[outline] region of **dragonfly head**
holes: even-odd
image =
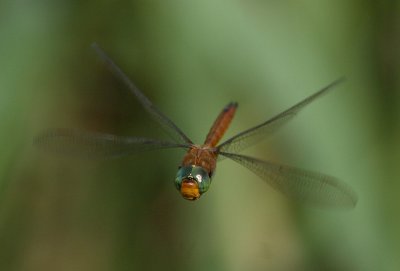
[[[183,197],[188,200],[195,200],[199,199],[201,195],[207,191],[211,183],[211,179],[207,171],[203,168],[198,166],[193,165],[189,166],[180,167],[177,174],[175,181],[175,186],[180,192]]]

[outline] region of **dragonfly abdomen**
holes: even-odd
[[[222,137],[226,131],[230,124],[233,118],[238,105],[237,103],[233,102],[231,103],[230,103],[224,108],[215,121],[208,134],[205,141],[204,145],[210,146],[211,147],[215,147]]]

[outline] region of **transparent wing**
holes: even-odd
[[[40,135],[34,139],[34,145],[35,145],[45,150],[65,154],[77,155],[92,158],[111,158],[129,155],[142,151],[154,149],[169,148],[188,148],[189,144],[178,144],[173,142],[163,141],[152,139],[137,137],[125,137],[107,134],[70,129],[53,129],[55,130],[50,130]]]
[[[160,123],[167,133],[179,142],[183,142],[188,144],[192,143],[190,139],[164,114],[151,102],[127,76],[111,59],[96,43],[92,43],[92,47],[96,52],[101,59],[107,66],[129,89],[136,97],[148,113],[159,123]]]
[[[354,191],[344,183],[333,177],[319,173],[265,161],[250,157],[236,154],[226,153],[219,153],[246,167],[264,180],[274,188],[290,198],[302,203],[315,204],[321,206],[332,206],[350,208],[356,207],[357,197]]]
[[[316,99],[327,93],[328,91],[333,89],[335,86],[344,81],[344,77],[333,82],[319,91],[303,100],[285,111],[262,123],[244,131],[236,135],[222,143],[217,148],[222,152],[239,152],[249,146],[260,141],[286,123],[290,120],[302,109]]]

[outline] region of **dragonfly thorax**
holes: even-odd
[[[183,166],[179,168],[175,181],[175,185],[178,190],[185,199],[190,200],[196,200],[200,198],[200,196],[208,190],[211,183],[211,178],[208,173],[205,169],[199,166],[193,165]]]
[[[199,146],[193,145],[188,151],[184,157],[181,165],[182,167],[187,166],[191,166],[193,165],[201,167],[206,171],[208,172],[208,175],[212,176],[216,166],[217,156],[217,152],[215,148],[210,148],[207,146]]]

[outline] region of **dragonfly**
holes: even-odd
[[[96,157],[119,157],[134,154],[142,150],[177,148],[182,148],[187,150],[179,167],[174,182],[176,188],[184,199],[192,201],[197,200],[209,190],[216,167],[217,162],[223,158],[228,158],[247,168],[275,189],[295,201],[303,203],[331,206],[354,207],[357,201],[357,195],[350,186],[336,178],[325,174],[268,161],[240,154],[239,152],[265,138],[295,117],[302,109],[315,100],[327,93],[344,80],[342,78],[333,82],[301,101],[286,110],[259,124],[235,135],[223,142],[219,143],[230,124],[238,107],[238,103],[232,102],[225,106],[216,119],[208,133],[203,144],[194,144],[184,132],[149,100],[110,57],[95,43],[91,45],[100,59],[116,77],[120,79],[137,99],[151,117],[163,127],[173,140],[168,141],[141,137],[123,136],[73,129],[52,129],[44,132],[35,138],[34,143],[38,146],[45,149],[72,154],[78,153]]]

